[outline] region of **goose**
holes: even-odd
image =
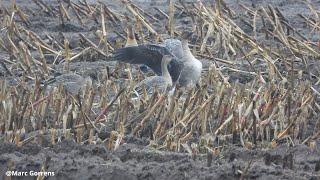
[[[77,95],[80,94],[81,90],[82,90],[87,86],[92,86],[92,80],[97,80],[97,72],[94,70],[88,70],[84,72],[82,76],[78,74],[74,73],[65,73],[67,74],[56,73],[54,78],[52,78],[46,81],[45,83],[50,84],[54,83],[58,86],[61,82],[66,91],[73,95]]]
[[[184,31],[181,35],[181,41],[177,39],[169,39],[165,40],[162,44],[158,45],[152,44],[133,46],[121,48],[114,51],[112,57],[113,60],[133,64],[143,64],[152,69],[157,75],[161,75],[162,71],[161,66],[161,60],[164,55],[171,55],[173,58],[168,65],[168,70],[173,82],[173,87],[174,89],[177,83],[182,87],[190,88],[197,84],[199,79],[201,75],[202,67],[202,62],[196,59],[193,55],[188,46],[188,39],[192,36],[193,32]]]
[[[147,95],[151,95],[155,92],[156,88],[161,93],[165,92],[166,90],[172,86],[172,80],[170,75],[168,71],[167,65],[172,61],[172,56],[170,55],[164,55],[162,58],[161,63],[162,75],[160,76],[152,76],[148,77],[143,80],[137,85],[134,87],[134,91],[135,95],[140,96],[143,94],[143,87],[144,87],[147,93]]]

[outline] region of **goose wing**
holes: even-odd
[[[170,52],[176,56],[179,61],[183,56],[184,54],[182,46],[182,42],[180,40],[174,39],[166,39],[163,43],[163,44]]]
[[[184,67],[184,63],[180,61],[176,60],[178,59],[173,59],[168,65],[168,70],[172,80],[173,84],[173,86],[174,86],[176,82],[177,82],[180,77],[181,72]]]
[[[143,64],[147,66],[153,70],[157,75],[161,75],[162,74],[161,67],[161,63],[163,55],[170,55],[174,57],[172,61],[168,64],[168,70],[172,78],[173,83],[175,83],[178,79],[180,75],[180,73],[183,67],[183,62],[176,60],[178,59],[172,52],[173,49],[169,50],[167,47],[159,45],[153,45],[149,44],[151,45],[143,45],[127,47],[121,48],[114,51],[112,59],[116,61],[118,61],[133,64]]]
[[[121,48],[114,51],[112,59],[116,61],[118,61],[133,64],[143,64],[147,66],[153,70],[157,75],[161,75],[161,63],[163,55],[170,55],[174,56],[165,46],[157,45],[153,45],[149,44],[151,45],[142,45],[127,47]]]

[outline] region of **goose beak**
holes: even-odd
[[[195,31],[192,31],[188,33],[188,38],[189,38],[193,35]]]

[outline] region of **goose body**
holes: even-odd
[[[54,84],[58,85],[61,83],[66,91],[73,95],[79,94],[81,90],[87,86],[92,86],[92,79],[96,79],[97,77],[96,71],[86,71],[82,76],[78,74],[74,73],[60,74],[53,78],[46,81],[48,82],[45,83],[49,84],[56,83]]]
[[[162,59],[161,65],[162,71],[162,75],[160,76],[154,76],[148,77],[143,80],[137,85],[135,86],[134,90],[139,96],[143,94],[143,89],[144,87],[148,95],[150,95],[154,93],[156,89],[161,93],[165,92],[166,90],[172,86],[172,80],[168,71],[167,66],[172,60],[172,56],[168,55],[164,55]]]
[[[202,64],[199,60],[194,57],[188,46],[188,40],[185,38],[183,38],[181,42],[182,42],[181,45],[184,53],[182,57],[180,58],[180,62],[183,63],[183,67],[181,71],[179,80],[178,82],[181,87],[185,87],[189,89],[190,88],[194,86],[198,81],[201,75],[202,68]]]

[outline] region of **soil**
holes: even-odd
[[[127,135],[118,149],[114,151],[108,150],[102,141],[98,141],[94,144],[78,144],[73,141],[63,140],[53,145],[47,142],[40,145],[30,143],[22,146],[12,144],[0,143],[0,177],[4,179],[6,171],[13,170],[26,172],[33,171],[39,171],[45,163],[48,172],[54,172],[54,176],[47,176],[47,179],[105,179],[130,180],[155,179],[159,180],[166,179],[176,180],[181,179],[258,179],[262,180],[277,179],[288,179],[292,180],[299,179],[313,180],[320,179],[320,140],[315,141],[315,146],[297,145],[293,147],[281,145],[274,148],[266,147],[261,147],[254,149],[249,149],[236,145],[225,143],[218,156],[203,154],[197,154],[193,156],[185,152],[173,152],[157,150],[151,147],[152,141],[147,138]],[[59,36],[60,31],[70,42],[70,49],[78,46],[80,32],[95,43],[99,45],[99,39],[92,34],[99,26],[91,19],[83,19],[84,25],[80,25],[74,16],[72,22],[68,22],[62,27],[59,18],[53,17],[47,14],[42,10],[32,0],[16,0],[17,6],[26,12],[26,7],[37,13],[29,17],[31,24],[29,28],[41,37],[48,35]],[[239,1],[233,0],[224,0],[227,6],[236,13],[234,20],[240,28],[252,36],[252,29],[241,21],[241,17],[246,16],[245,10],[241,8],[240,3],[255,10],[260,6],[267,8],[271,5],[279,8],[291,25],[310,40],[314,42],[319,41],[319,35],[308,27],[298,14],[308,17],[311,9],[302,1],[290,0],[243,0]],[[102,70],[106,67],[114,68],[114,62],[109,62],[107,57],[97,56],[83,57],[79,61],[71,64],[71,71],[80,71],[87,68]],[[168,3],[164,0],[155,1],[139,0],[131,0],[147,12],[157,17],[162,17],[158,12],[151,8],[155,6],[168,13]],[[130,14],[119,2],[112,0],[102,1],[110,8],[121,14]],[[225,72],[230,77],[230,81],[238,80],[243,83],[253,80],[250,75],[232,72]],[[116,29],[123,34],[122,26],[109,26],[108,40],[113,43],[119,36],[112,30]],[[11,87],[18,82],[13,77],[8,75],[0,65],[0,72],[1,78],[6,77]],[[190,20],[182,14],[178,19],[178,26],[190,26]],[[168,22],[165,18],[154,28],[166,38],[163,26]],[[46,56],[47,63],[53,68],[59,69],[62,65],[52,65],[54,57]],[[248,69],[248,65],[239,61],[239,69]],[[25,177],[12,177],[12,179],[36,179],[30,175]],[[55,7],[57,1],[47,0],[42,1]],[[320,0],[315,0],[311,3],[319,10]],[[201,59],[204,64],[204,71],[208,68],[209,60]],[[0,51],[0,58],[8,57],[7,53]],[[9,8],[10,2],[4,1],[3,5]],[[204,4],[211,5],[209,0],[204,0]],[[88,0],[88,4],[97,2],[93,0]],[[314,123],[319,117],[315,117],[312,121]],[[257,38],[263,38],[262,32]],[[19,76],[19,71],[14,73]],[[39,55],[35,52],[34,56]]]
[[[132,137],[126,139],[126,143],[122,144],[117,150],[112,152],[105,149],[103,145],[80,145],[72,141],[65,140],[52,146],[44,148],[34,144],[30,144],[20,147],[13,144],[1,144],[0,149],[0,173],[3,174],[9,169],[20,171],[39,171],[48,157],[47,172],[54,172],[55,176],[48,176],[48,179],[114,179],[121,180],[154,179],[158,180],[167,179],[240,179],[242,173],[245,179],[258,179],[262,180],[275,179],[286,179],[299,180],[303,179],[314,180],[319,179],[320,171],[320,164],[319,141],[317,142],[318,146],[311,149],[304,145],[298,145],[294,147],[288,147],[284,145],[271,150],[255,149],[247,149],[232,145],[226,145],[221,155],[217,157],[213,156],[211,165],[208,165],[208,155],[197,155],[193,157],[185,153],[180,153],[161,151],[146,147],[141,141]]]

